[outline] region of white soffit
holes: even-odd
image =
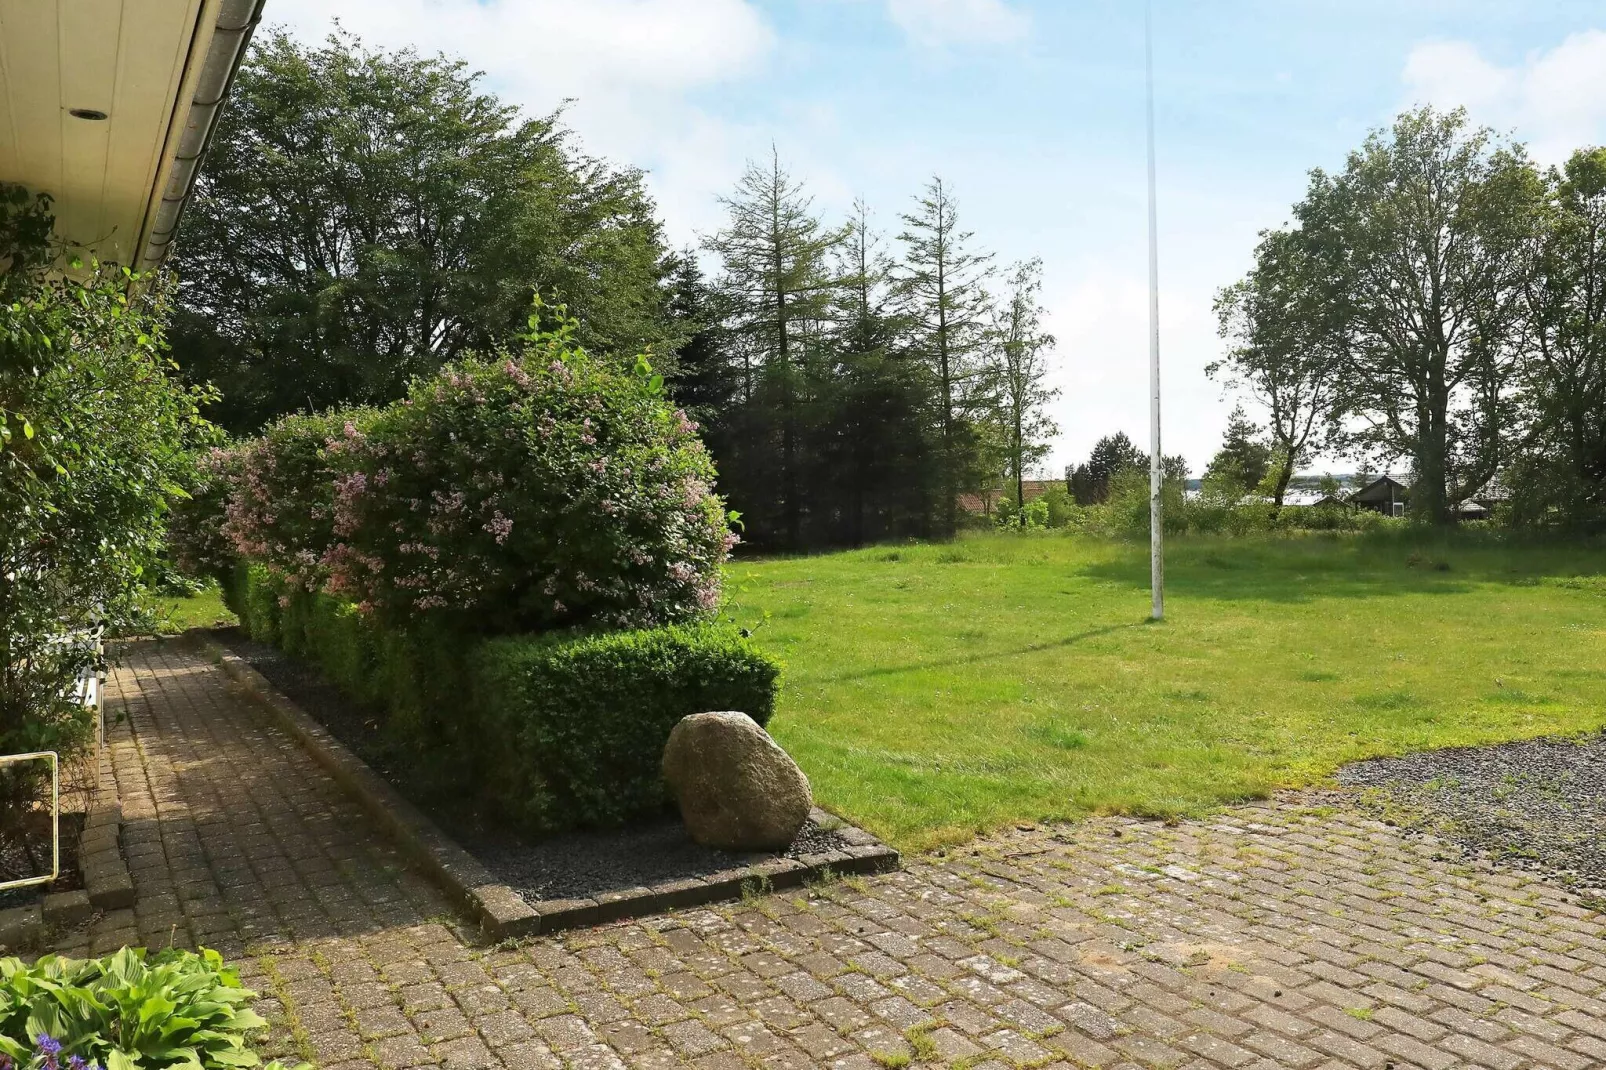
[[[219,100],[261,5],[251,0],[0,0],[0,179],[52,195],[58,238],[104,261],[145,268],[165,254],[165,244],[149,244],[154,229],[171,230],[194,167],[174,167],[176,157],[204,142]],[[207,129],[190,131],[192,107]],[[178,201],[163,212],[163,194]]]

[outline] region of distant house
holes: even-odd
[[[1383,475],[1357,490],[1350,498],[1351,504],[1390,516],[1404,516],[1409,497],[1409,488],[1387,475]]]
[[[1009,486],[980,493],[964,493],[959,496],[959,508],[963,513],[991,516],[994,505],[1002,497],[1013,497],[1013,484]],[[1029,479],[1023,481],[1024,501],[1029,502],[1053,489],[1065,490],[1065,480],[1037,480]]]
[[[1318,507],[1341,506],[1348,504],[1342,496],[1322,493],[1318,490],[1306,490],[1291,488],[1285,492],[1283,505],[1287,506]]]

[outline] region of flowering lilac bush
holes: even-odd
[[[231,489],[225,506],[222,530],[240,556],[262,562],[307,591],[321,588],[325,579],[324,560],[333,542],[336,464],[373,416],[373,410],[359,409],[324,414],[287,416],[269,427],[262,436],[244,442],[230,451],[216,450],[202,459],[203,479],[207,472],[227,478]]]
[[[633,374],[609,368],[570,343],[569,328],[534,338],[523,353],[464,361],[414,385],[406,399],[385,409],[365,427],[345,428],[343,440],[323,453],[333,466],[332,543],[319,562],[327,571],[326,589],[397,625],[427,619],[483,635],[541,631],[578,624],[602,628],[648,627],[709,617],[718,604],[721,565],[735,541],[721,500],[713,493],[714,470],[690,420],[663,399],[662,384],[642,359]],[[288,571],[285,557],[264,557],[263,541],[240,547]]]
[[[170,507],[167,535],[167,550],[174,564],[187,576],[203,579],[221,576],[232,566],[236,556],[234,541],[225,530],[228,501],[240,476],[241,455],[238,449],[214,446],[195,456],[194,470],[185,482],[183,497],[176,498]]]

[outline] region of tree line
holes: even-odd
[[[345,32],[308,47],[281,32],[261,37],[242,67],[190,206],[174,264],[180,281],[171,339],[185,376],[221,388],[211,416],[230,431],[250,434],[284,413],[395,401],[411,379],[525,332],[532,293],[579,321],[578,341],[594,353],[632,362],[643,349],[701,428],[719,469],[719,489],[742,516],[745,540],[774,550],[857,544],[891,537],[948,535],[961,525],[960,495],[1021,480],[1046,451],[1050,336],[1043,330],[1038,260],[1000,268],[961,225],[953,191],[937,178],[884,235],[861,202],[846,221],[829,224],[777,157],[750,166],[724,202],[726,223],[694,249],[670,248],[641,172],[585,155],[556,114],[531,119],[479,89],[480,76],[452,59],[369,48]]]
[[[1429,523],[1449,522],[1459,504],[1498,485],[1511,496],[1510,517],[1517,522],[1595,528],[1606,522],[1606,148],[1579,149],[1562,167],[1539,168],[1521,145],[1469,124],[1465,112],[1419,108],[1400,115],[1389,129],[1374,131],[1334,174],[1315,169],[1288,225],[1262,232],[1250,273],[1218,294],[1216,309],[1230,351],[1210,371],[1245,390],[1266,411],[1273,493],[1279,506],[1295,467],[1322,453],[1347,453],[1368,463],[1404,460],[1411,470],[1411,514]]]
[[[1018,497],[1025,473],[1042,457],[1054,429],[1043,408],[1053,394],[1046,381],[1054,339],[1042,329],[1041,262],[1029,259],[999,272],[961,223],[953,191],[937,177],[899,218],[895,246],[875,228],[863,201],[840,226],[827,224],[774,152],[767,162],[751,164],[725,203],[727,223],[703,242],[718,270],[706,283],[689,256],[681,268],[701,330],[680,355],[679,384],[720,466],[722,487],[742,513],[746,538],[774,548],[852,545],[893,537],[950,535],[961,525],[960,496],[1009,482]]]

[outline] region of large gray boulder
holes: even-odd
[[[749,716],[740,712],[708,712],[685,717],[672,730],[663,758],[663,775],[678,804],[691,838],[701,845],[731,851],[776,851],[789,845],[807,819],[813,802],[808,780],[790,756]]]

